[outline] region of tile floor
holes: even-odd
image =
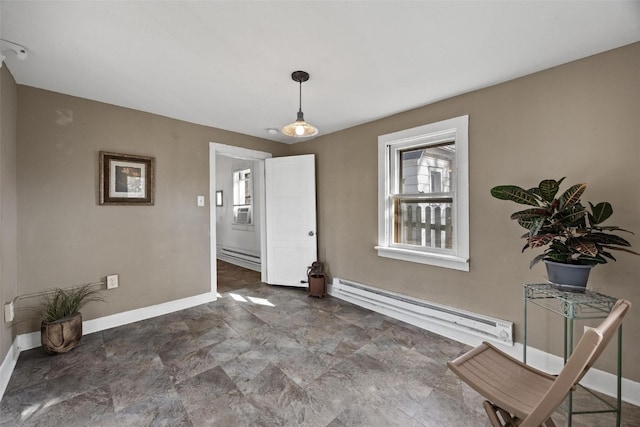
[[[488,422],[481,408],[481,398],[446,369],[446,362],[467,350],[467,346],[333,298],[309,298],[304,290],[269,286],[259,283],[259,274],[219,262],[219,300],[212,303],[85,336],[79,347],[66,355],[48,356],[39,348],[22,353],[0,406],[0,426],[281,426],[487,426]],[[574,426],[614,426],[614,416],[574,416]],[[623,419],[624,426],[640,426],[640,408],[625,404]],[[563,414],[553,416],[559,426],[566,422]]]

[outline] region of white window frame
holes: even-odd
[[[252,167],[242,169],[233,171],[232,177],[233,221],[232,226],[240,226],[240,228],[232,227],[235,229],[245,229],[241,227],[253,227],[253,167]],[[239,200],[240,192],[239,187],[241,186],[246,188],[246,182],[249,181],[248,187],[249,191],[242,191],[245,196],[244,200]],[[239,175],[245,172],[249,170],[250,178],[247,179]],[[242,221],[240,218],[240,211],[246,212],[246,216]],[[246,193],[249,193],[249,204],[246,203]]]
[[[469,167],[468,144],[468,115],[459,117],[379,136],[378,141],[378,244],[375,248],[379,256],[412,262],[420,263],[469,272]],[[392,154],[401,149],[416,147],[447,139],[455,139],[456,152],[453,188],[454,198],[452,205],[452,217],[454,226],[453,249],[445,251],[435,248],[409,248],[404,245],[393,244],[393,218],[392,179],[390,174],[395,172]]]

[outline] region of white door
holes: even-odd
[[[266,231],[266,253],[267,271],[266,284],[306,287],[306,269],[316,260],[317,254],[316,219],[315,162],[315,155],[303,155],[265,159]]]

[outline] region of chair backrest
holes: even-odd
[[[553,384],[532,412],[521,422],[520,427],[527,427],[540,426],[562,402],[573,386],[578,383],[595,362],[614,335],[620,326],[625,315],[631,307],[631,302],[624,300],[618,300],[605,320],[597,328],[588,328],[576,346],[571,356],[557,377]]]

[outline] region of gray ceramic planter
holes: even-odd
[[[584,292],[588,281],[589,274],[594,265],[587,265],[567,264],[544,260],[547,269],[548,279],[549,283],[557,289],[562,291],[575,292]]]

